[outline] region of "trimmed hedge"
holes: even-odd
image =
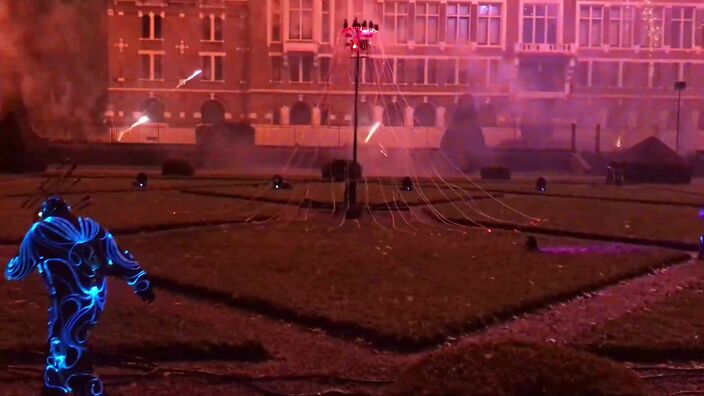
[[[195,173],[195,169],[193,165],[189,160],[180,158],[174,159],[168,159],[162,163],[162,172],[161,170],[163,176],[193,176]]]
[[[403,372],[397,382],[385,390],[382,396],[511,396],[528,395],[561,396],[567,395],[576,396],[619,395],[637,396],[650,394],[645,384],[632,370],[614,362],[579,351],[550,345],[541,345],[516,342],[501,342],[445,350],[431,354]]]

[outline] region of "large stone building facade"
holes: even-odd
[[[689,84],[682,95],[680,122],[686,147],[696,147],[704,130],[704,3],[699,0],[393,0],[110,0],[108,5],[110,68],[109,120],[116,130],[130,125],[144,113],[154,122],[137,129],[128,140],[191,142],[196,125],[246,120],[257,128],[257,144],[331,146],[348,143],[353,109],[353,60],[339,33],[345,19],[373,19],[381,30],[361,64],[360,89],[360,124],[364,126],[377,122],[402,134],[424,137],[412,147],[435,147],[450,118],[460,96],[473,94],[489,142],[521,136],[530,141],[560,140],[571,123],[576,123],[581,135],[591,142],[596,124],[602,126],[602,146],[627,145],[656,134],[672,145],[677,122],[677,93],[673,87],[677,80]],[[203,73],[178,89],[179,82],[200,68]]]

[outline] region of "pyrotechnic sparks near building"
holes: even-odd
[[[377,131],[381,125],[381,123],[380,122],[376,122],[372,127],[369,132],[365,140],[365,144],[369,142],[372,137]]]
[[[197,70],[191,74],[188,78],[181,80],[176,88],[180,88],[185,86],[188,82],[192,80],[201,74],[202,74],[202,70]]]
[[[145,115],[141,115],[140,118],[127,129],[121,132],[118,138],[118,141],[121,141],[125,134],[131,131],[137,127],[148,123],[150,122],[150,118]]]
[[[334,28],[355,17],[394,23],[385,28],[369,57],[362,62],[360,108],[364,128],[380,123],[378,132],[389,137],[391,126],[411,147],[433,149],[454,115],[459,96],[470,94],[475,98],[482,126],[492,128],[492,145],[519,139],[537,143],[570,135],[570,124],[577,123],[579,137],[593,134],[597,125],[601,125],[602,137],[612,148],[619,135],[623,142],[634,142],[656,132],[664,139],[675,132],[670,120],[674,111],[667,98],[672,95],[673,75],[690,82],[683,117],[689,130],[704,129],[703,90],[691,83],[704,69],[699,53],[704,47],[704,4],[696,1],[626,0],[618,5],[607,1],[521,2],[514,0],[483,2],[338,1],[316,0],[312,9],[293,7],[293,0],[271,0],[263,7],[257,1],[219,2],[217,8],[208,2],[193,1],[184,6],[155,7],[146,3],[123,1],[110,6],[110,115],[117,131],[133,123],[132,115],[148,105],[158,110],[152,119],[160,125],[158,140],[164,143],[193,143],[195,125],[245,121],[254,127],[259,145],[277,146],[285,141],[273,137],[293,135],[286,146],[325,147],[315,133],[327,136],[338,134],[338,143],[352,130],[352,67],[343,45],[358,46]],[[134,139],[152,142],[156,135],[143,128]],[[362,36],[377,34],[376,28],[368,24],[357,28]],[[247,35],[233,34],[238,20]],[[198,71],[181,80],[183,69]],[[412,128],[423,128],[423,134],[409,134]],[[179,32],[201,31],[196,37]],[[395,145],[385,142],[386,148],[393,150]],[[176,87],[178,95],[168,94]]]

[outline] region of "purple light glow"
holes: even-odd
[[[642,251],[645,249],[639,246],[619,245],[591,245],[589,246],[559,246],[542,248],[539,250],[543,253],[558,255],[594,254],[604,254],[627,253]]]

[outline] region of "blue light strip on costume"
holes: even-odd
[[[5,272],[6,280],[20,280],[26,278],[35,268],[45,281],[51,297],[51,306],[49,310],[49,354],[45,371],[45,388],[65,394],[79,391],[81,395],[103,396],[103,387],[99,378],[93,375],[84,358],[88,333],[95,325],[105,306],[107,291],[106,275],[121,276],[137,294],[151,287],[145,273],[129,253],[121,251],[111,234],[107,233],[93,220],[86,218],[76,218],[76,224],[61,217],[50,217],[34,224],[23,239],[18,256],[9,262]]]

